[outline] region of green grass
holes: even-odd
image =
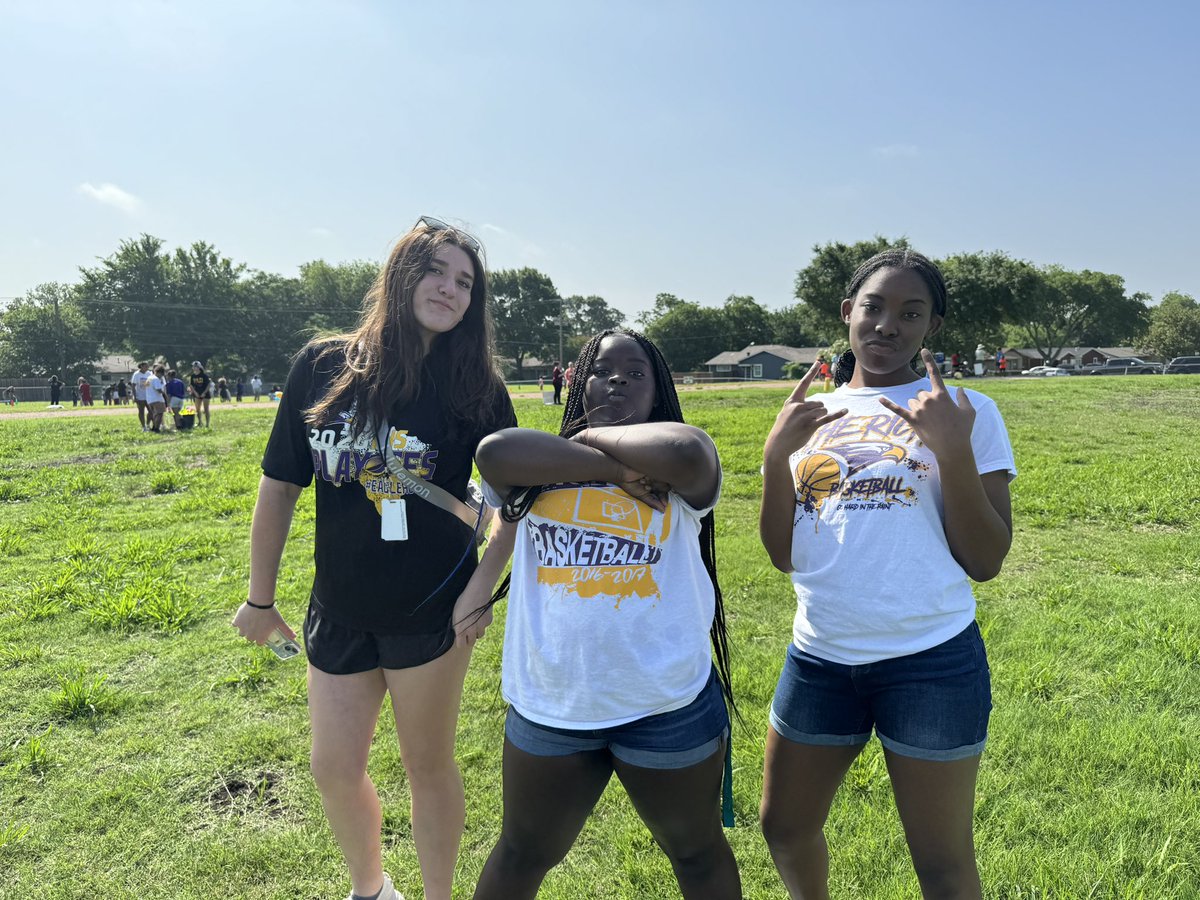
[[[215,407],[213,430],[143,435],[133,415],[10,419],[0,423],[0,897],[344,897],[347,881],[307,768],[308,737],[303,663],[282,661],[240,640],[227,623],[247,587],[249,527],[262,452],[274,406]],[[1003,898],[1194,898],[1200,896],[1200,490],[1200,378],[1182,377],[978,381],[1005,414],[1021,472],[1013,487],[1016,537],[1002,576],[976,588],[993,671],[995,706],[979,784],[976,839],[987,896]],[[786,389],[703,389],[681,395],[689,420],[711,431],[722,454],[726,483],[717,513],[720,571],[729,612],[736,692],[747,724],[734,728],[735,806],[739,824],[730,834],[749,898],[783,896],[756,823],[767,708],[789,636],[794,601],[787,580],[772,569],[756,537],[761,443]],[[872,743],[852,768],[830,817],[831,887],[836,897],[914,898],[918,895],[879,749]],[[665,898],[678,896],[669,870],[614,781],[570,856],[545,882],[545,898]],[[456,897],[468,897],[499,828],[503,707],[498,695],[502,621],[475,652],[464,700],[458,752],[468,793],[468,820]],[[410,900],[420,897],[405,780],[386,708],[370,765],[384,803],[385,862]],[[304,492],[279,578],[280,609],[299,626],[311,578],[313,492]],[[523,398],[516,403],[522,424],[552,428],[561,409]]]

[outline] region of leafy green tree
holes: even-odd
[[[577,358],[584,343],[596,334],[608,329],[620,326],[625,320],[623,313],[608,304],[603,298],[593,295],[585,296],[573,295],[563,299],[563,366],[569,360]],[[543,353],[543,358],[550,356],[557,356],[558,351],[556,343],[551,353]]]
[[[943,350],[948,356],[956,352],[967,354],[969,359],[973,359],[974,348],[981,343],[986,347],[998,347],[1005,343],[1004,322],[1016,316],[1022,300],[1041,289],[1041,279],[1034,267],[1023,261],[1015,260],[1000,252],[956,254],[939,261],[938,265],[946,281],[948,297],[946,318],[942,329],[930,342],[934,348]]]
[[[770,343],[794,347],[814,346],[817,342],[815,335],[818,330],[812,315],[812,309],[804,304],[798,303],[769,312],[769,321]]]
[[[13,376],[48,376],[55,373],[65,382],[69,376],[89,375],[94,372],[94,363],[102,355],[100,345],[79,302],[76,287],[57,283],[47,283],[38,286],[13,302],[0,316],[0,373]]]
[[[81,268],[82,280],[79,293],[80,308],[95,326],[95,332],[104,347],[111,351],[125,351],[142,358],[151,358],[163,352],[163,344],[175,341],[170,324],[161,321],[164,306],[173,302],[175,276],[173,259],[164,251],[162,239],[143,233],[139,238],[121,242],[117,251],[92,269]]]
[[[721,309],[725,337],[724,339],[725,349],[739,349],[752,344],[764,344],[770,342],[772,334],[770,314],[767,309],[757,302],[751,296],[731,295],[725,301]]]
[[[809,310],[814,335],[823,344],[844,335],[845,326],[840,313],[840,306],[853,273],[862,263],[880,251],[891,248],[909,248],[907,238],[891,239],[876,235],[873,239],[852,244],[837,242],[813,246],[814,256],[807,266],[798,272],[795,281],[795,297]]]
[[[233,346],[245,339],[243,308],[239,305],[243,295],[237,288],[246,267],[220,255],[216,248],[204,241],[196,241],[188,249],[178,248],[172,256],[169,286],[170,301],[154,311],[158,349],[169,359],[173,359],[177,368],[186,369],[192,359],[198,359],[218,373],[240,368],[239,355]]]
[[[1152,353],[1166,359],[1186,355],[1200,355],[1200,305],[1192,296],[1179,292],[1168,292],[1163,298],[1159,305],[1151,310],[1149,328],[1141,345]]]
[[[1019,306],[1014,312],[1014,324],[1019,325],[1019,334],[1046,359],[1059,359],[1064,348],[1078,345],[1089,332],[1094,332],[1106,319],[1117,333],[1134,332],[1147,313],[1142,296],[1125,296],[1123,279],[1119,276],[1087,270],[1076,272],[1057,266],[1046,266],[1039,270],[1041,281],[1018,298]]]
[[[646,331],[652,323],[678,306],[687,302],[670,293],[660,293],[656,295],[654,306],[649,310],[644,311],[638,314],[636,321],[642,331]]]
[[[306,314],[308,327],[316,333],[344,333],[355,327],[364,308],[364,299],[377,278],[380,268],[377,264],[367,261],[332,264],[321,259],[301,265],[299,280],[302,304]]]
[[[225,351],[225,363],[230,369],[250,375],[260,374],[264,381],[282,383],[290,369],[291,359],[310,334],[309,325],[312,315],[306,307],[306,300],[300,279],[259,271],[253,271],[237,284],[237,303],[240,334]]]
[[[563,304],[550,278],[537,270],[527,267],[520,269],[499,270],[491,274],[492,306],[499,355],[513,360],[516,378],[522,378],[525,357],[544,354],[549,347],[557,348],[558,332],[558,319]]]
[[[723,310],[699,305],[688,301],[678,301],[670,306],[669,311],[658,317],[645,327],[645,334],[658,346],[671,369],[677,372],[696,371],[709,359],[721,352],[732,348],[728,346]]]

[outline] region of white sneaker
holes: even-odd
[[[396,890],[390,877],[384,872],[384,881],[383,886],[379,894],[377,900],[404,900],[404,896]],[[353,900],[354,894],[352,890],[349,896],[348,894],[347,900]]]

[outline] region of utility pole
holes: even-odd
[[[65,348],[63,338],[63,327],[57,289],[55,288],[52,293],[52,299],[55,321],[55,341],[58,359],[58,374],[61,381],[65,382],[66,378],[65,367]]]
[[[558,338],[558,357],[557,361],[559,366],[563,366],[563,322],[565,311],[565,301],[560,296],[559,301],[558,329],[559,333]]]

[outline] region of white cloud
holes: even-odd
[[[333,236],[333,232],[329,229],[318,226],[309,229],[309,233],[314,236],[324,238]]]
[[[133,214],[141,210],[143,204],[139,198],[110,183],[103,183],[97,187],[89,183],[82,183],[78,188],[79,192],[102,204],[114,207],[128,214]]]
[[[918,156],[918,149],[915,145],[907,144],[893,144],[874,148],[873,153],[877,156],[885,158],[911,158]]]

